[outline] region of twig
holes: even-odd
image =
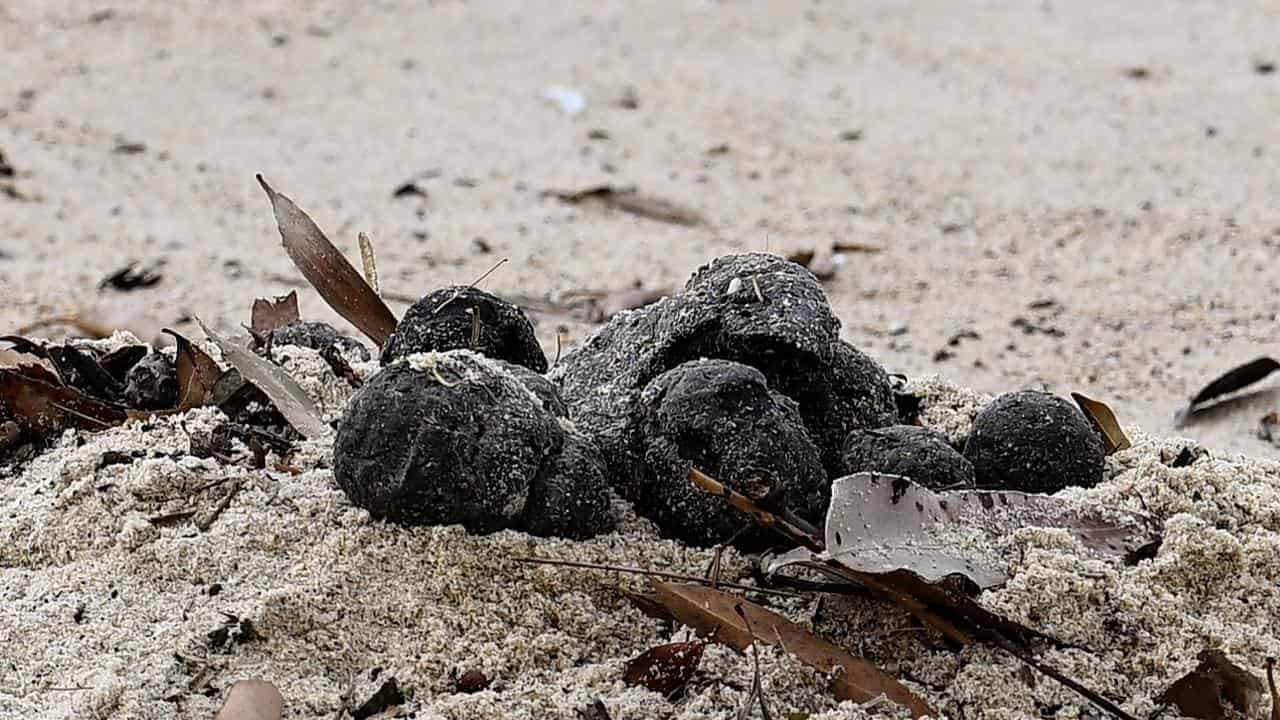
[[[242,486],[241,482],[234,482],[228,491],[219,501],[207,518],[196,519],[193,524],[202,531],[207,531],[229,505],[233,499],[238,493]]]
[[[553,559],[530,557],[517,557],[513,559],[518,562],[576,568],[637,574],[709,585],[711,581],[706,578],[690,575],[654,570]],[[798,594],[777,590],[721,581],[718,586],[722,587],[785,597],[803,597]]]
[[[1041,662],[1019,647],[996,633],[985,633],[983,639],[1004,650],[1014,657],[1047,676],[1057,681],[1093,703],[1108,713],[1121,720],[1138,720],[1106,698],[1050,666]]]
[[[509,260],[508,258],[502,258],[466,287],[467,290],[475,287]],[[462,289],[459,289],[449,298],[436,307],[433,311],[433,315],[438,313],[445,307],[461,295]]]
[[[825,544],[816,528],[786,510],[776,513],[762,508],[754,501],[695,468],[691,468],[687,476],[693,484],[707,492],[725,498],[731,506],[753,517],[759,525],[776,530],[809,549],[819,552],[825,550]]]

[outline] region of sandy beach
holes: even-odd
[[[1116,616],[1131,633],[1097,656],[1055,650],[1055,661],[1084,674],[1143,716],[1204,645],[1222,646],[1255,673],[1280,644],[1265,623],[1280,610],[1275,550],[1280,542],[1280,447],[1256,436],[1261,417],[1280,408],[1276,375],[1250,396],[1176,429],[1173,416],[1202,385],[1231,366],[1280,351],[1280,151],[1274,125],[1280,110],[1280,9],[1269,3],[612,2],[587,4],[499,2],[50,3],[20,0],[0,6],[0,153],[14,174],[0,183],[0,332],[72,314],[149,337],[165,325],[199,336],[193,317],[230,334],[248,321],[252,299],[298,291],[303,315],[349,330],[289,263],[255,172],[297,201],[358,265],[357,232],[373,237],[383,289],[396,313],[438,286],[470,282],[508,258],[481,286],[496,294],[548,302],[575,291],[679,287],[696,267],[725,252],[811,252],[835,271],[823,284],[846,340],[909,379],[939,376],[938,419],[967,429],[976,398],[1024,388],[1083,393],[1108,402],[1138,442],[1108,462],[1107,481],[1088,497],[1158,514],[1168,523],[1167,555],[1139,568],[1096,567],[1050,533],[1018,536],[1017,580],[985,601],[1087,646],[1107,640],[1081,623]],[[617,680],[619,664],[660,640],[659,628],[609,591],[617,579],[513,566],[517,551],[701,573],[710,555],[664,539],[632,514],[618,533],[586,543],[536,541],[513,530],[474,540],[455,527],[400,532],[369,520],[333,486],[324,444],[311,448],[298,477],[246,476],[241,499],[209,533],[146,526],[145,516],[169,509],[156,497],[197,484],[212,468],[157,458],[144,467],[96,467],[103,450],[177,446],[181,434],[166,420],[149,440],[129,425],[78,443],[66,438],[19,476],[0,479],[0,644],[23,648],[0,662],[0,714],[36,717],[210,717],[230,680],[256,674],[280,683],[294,718],[338,717],[351,696],[370,695],[385,670],[417,694],[419,717],[574,717],[582,704],[603,696],[615,718],[734,718],[750,668],[728,650],[708,650],[707,668],[733,682],[701,689],[684,705],[665,704]],[[1023,685],[1016,664],[972,650],[958,656],[908,633],[869,640],[870,654],[953,717],[1094,717],[1087,704],[1055,687]],[[780,704],[823,720],[849,720],[892,710],[835,705],[816,678],[780,653],[762,659]],[[548,194],[607,184],[633,188],[696,210],[704,224],[674,224]],[[259,622],[265,641],[230,649],[196,692],[185,656],[229,612]],[[550,314],[533,318],[549,359],[585,340],[594,325]],[[456,654],[472,656],[498,684],[480,695],[450,695],[449,673],[473,668],[438,646],[462,635]],[[131,262],[155,268],[159,283],[125,293],[100,282]],[[1170,470],[1159,453],[1194,443],[1211,451],[1212,466]],[[875,608],[855,606],[839,632],[875,626]],[[557,86],[585,102],[576,114],[545,96]],[[298,361],[312,389],[328,387],[314,364]],[[1200,583],[1227,583],[1219,596],[1198,597]],[[79,606],[99,624],[67,623]],[[1215,562],[1237,575],[1200,577]],[[405,570],[405,554],[431,562]]]

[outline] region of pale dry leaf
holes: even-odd
[[[394,330],[396,323],[395,317],[383,301],[345,257],[329,240],[311,218],[288,198],[274,190],[259,174],[258,181],[270,199],[284,246],[291,259],[307,280],[333,309],[381,347]]]
[[[825,565],[829,560],[861,573],[882,574],[906,570],[933,584],[957,573],[983,588],[997,587],[1007,579],[1005,564],[998,540],[1023,527],[1062,528],[1074,536],[1092,555],[1105,558],[1121,557],[1160,538],[1160,522],[1143,514],[1083,504],[1052,496],[1006,491],[962,490],[938,493],[902,477],[875,473],[858,473],[835,480],[825,528],[825,553],[795,551],[773,558],[766,569],[770,574],[794,565]]]
[[[314,402],[298,384],[283,369],[244,347],[221,337],[196,317],[197,322],[214,344],[221,350],[224,359],[239,371],[243,378],[258,387],[272,402],[288,422],[306,438],[322,437],[330,432],[330,428],[323,420]]]
[[[362,261],[362,265],[365,279],[368,284],[374,292],[380,294],[380,290],[374,248],[371,240],[366,233],[362,232],[358,234],[358,243]]]
[[[1087,397],[1079,393],[1072,392],[1071,396],[1089,421],[1101,435],[1104,442],[1105,452],[1109,455],[1119,450],[1131,448],[1131,442],[1124,432],[1111,408],[1104,403]]]
[[[896,680],[869,662],[817,636],[802,626],[738,596],[698,584],[673,583],[651,580],[655,597],[674,617],[702,636],[744,652],[756,641],[780,648],[807,666],[832,677],[831,690],[836,699],[864,702],[883,696],[908,709],[913,717],[938,714],[926,702]]]

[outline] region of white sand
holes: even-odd
[[[202,411],[89,436],[69,435],[17,477],[0,483],[0,636],[5,648],[0,714],[63,718],[209,717],[231,681],[259,676],[279,685],[295,718],[337,717],[343,707],[362,703],[387,676],[396,676],[418,718],[576,718],[576,709],[599,696],[616,718],[733,718],[752,677],[749,661],[722,648],[709,648],[701,681],[678,703],[621,683],[623,662],[672,636],[616,595],[613,586],[642,587],[640,579],[517,564],[513,556],[536,555],[700,573],[711,555],[658,538],[651,525],[628,514],[620,531],[586,543],[537,539],[514,531],[470,538],[457,527],[406,529],[371,521],[336,489],[329,466],[330,441],[309,442],[292,463],[303,472],[255,471],[184,456],[188,435],[216,422],[218,411]],[[1002,542],[1013,576],[1006,587],[983,596],[988,606],[1086,649],[1044,652],[1045,659],[1118,700],[1139,717],[1153,710],[1155,696],[1192,666],[1200,649],[1220,646],[1239,664],[1256,672],[1280,647],[1271,624],[1280,613],[1280,467],[1263,461],[1207,457],[1184,469],[1163,466],[1159,451],[1180,446],[1139,436],[1135,447],[1112,458],[1104,485],[1072,495],[1155,513],[1169,521],[1160,556],[1133,568],[1093,559],[1060,531],[1020,530]],[[1030,685],[1016,662],[980,647],[953,654],[892,606],[829,597],[823,604],[784,600],[777,609],[858,650],[913,687],[950,717],[1023,717],[1044,706],[1060,706],[1058,718],[1093,712],[1077,698],[1043,677]],[[820,677],[780,653],[764,653],[764,683],[775,710],[809,712],[824,720],[851,720],[894,710],[835,706]],[[961,429],[981,398],[928,379],[912,386],[928,398],[927,416]],[[249,619],[260,639],[211,648],[208,633],[228,624],[225,613]],[[478,669],[494,682],[489,690],[473,695],[452,692],[452,675]],[[146,459],[96,469],[104,450],[137,451]],[[730,553],[727,580],[746,573],[745,560]],[[220,500],[235,485],[241,487],[219,517],[210,517]],[[187,509],[195,516],[159,525],[155,518]],[[304,386],[325,387],[325,378],[310,377]]]

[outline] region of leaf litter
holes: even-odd
[[[1199,413],[1217,402],[1225,396],[1230,395],[1258,383],[1280,368],[1280,361],[1264,356],[1233,368],[1209,383],[1193,396],[1185,407],[1176,414],[1175,425],[1181,427],[1189,424],[1197,418]]]
[[[640,192],[634,188],[602,184],[569,191],[557,190],[544,191],[544,195],[552,197],[568,204],[577,205],[590,201],[650,220],[683,226],[695,226],[707,224],[705,218],[696,210],[673,201]]]

